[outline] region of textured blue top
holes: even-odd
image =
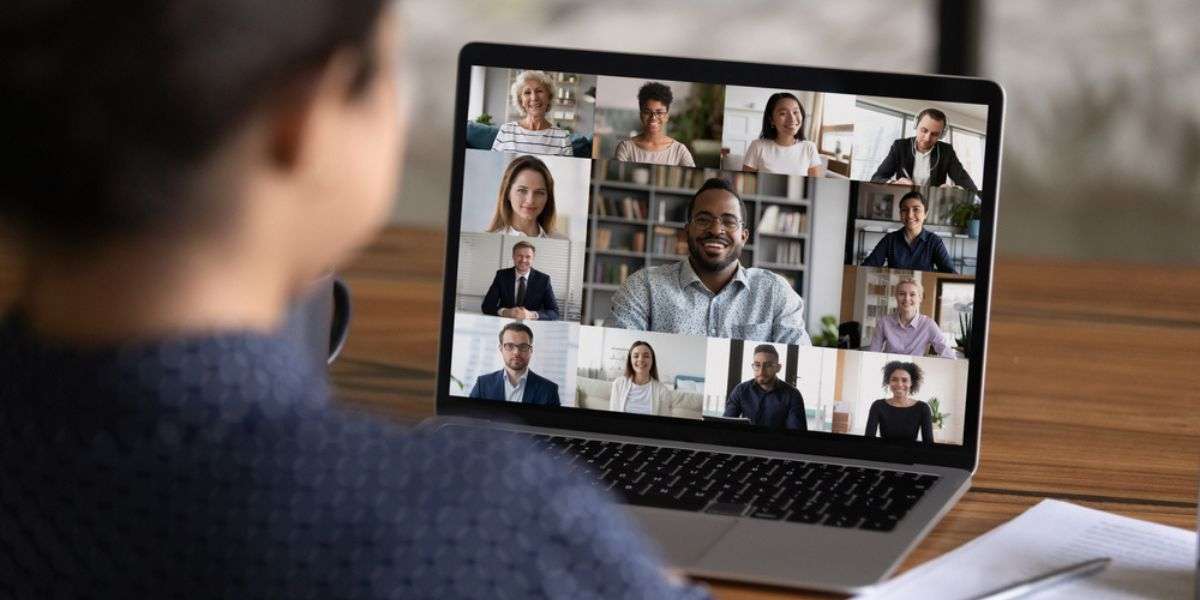
[[[0,322],[0,597],[104,597],[469,598],[705,598],[703,588],[674,586],[663,577],[660,563],[622,513],[583,482],[560,472],[548,459],[529,454],[515,437],[454,430],[408,432],[330,407],[323,373],[306,370],[300,351],[282,338],[247,333],[164,340],[88,350],[58,347],[38,339],[18,316]]]
[[[905,232],[902,228],[884,235],[884,236],[862,263],[863,266],[886,267],[901,269],[957,273],[952,260],[940,236],[925,228],[916,237],[910,246],[905,237]]]

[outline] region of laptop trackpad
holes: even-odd
[[[672,566],[685,567],[695,564],[722,536],[726,532],[737,523],[737,519],[689,512],[651,508],[624,506],[635,517],[643,530],[662,548],[667,563]]]

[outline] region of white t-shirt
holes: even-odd
[[[931,150],[923,153],[919,151],[914,151],[914,164],[912,181],[915,185],[922,186],[929,180],[931,168],[930,159]]]
[[[650,151],[640,148],[631,138],[620,142],[615,151],[614,160],[665,165],[674,165],[688,167],[695,167],[693,157],[685,145],[677,141],[673,141],[667,148],[659,151]]]
[[[744,164],[761,172],[807,175],[809,168],[823,165],[815,144],[810,141],[800,141],[789,146],[781,146],[772,140],[762,139],[754,139],[745,153]]]
[[[651,414],[652,408],[651,393],[652,381],[645,384],[632,384],[628,393],[626,401],[625,411],[629,413],[642,414]]]
[[[493,142],[492,151],[515,152],[533,154],[573,156],[569,131],[552,127],[540,130],[531,130],[523,127],[516,121],[503,124],[500,128]]]

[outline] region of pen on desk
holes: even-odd
[[[1111,559],[1106,557],[1091,560],[1071,565],[1000,588],[972,598],[969,600],[1009,600],[1025,596],[1079,577],[1085,577],[1100,572],[1110,564]]]

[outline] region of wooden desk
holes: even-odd
[[[1200,453],[1200,269],[1073,264],[1050,261],[1004,260],[997,265],[986,389],[982,460],[973,488],[905,563],[905,569],[937,556],[1008,520],[1044,497],[1052,497],[1188,529],[1195,528]],[[349,343],[332,373],[339,397],[345,404],[407,423],[432,416],[444,233],[390,228],[342,273],[352,286],[355,313]],[[748,599],[830,597],[834,596],[710,581],[717,597]],[[6,263],[0,249],[0,306],[16,282],[11,259]]]

